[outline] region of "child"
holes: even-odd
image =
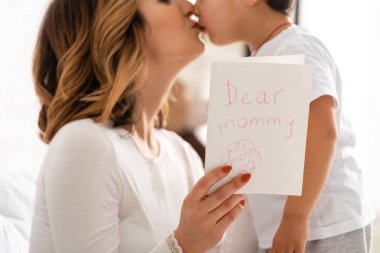
[[[303,193],[301,197],[290,196],[254,195],[249,197],[252,207],[252,214],[260,247],[263,252],[336,252],[365,253],[371,251],[371,224],[375,216],[363,188],[363,174],[351,152],[356,143],[352,128],[342,112],[342,85],[337,66],[323,43],[307,31],[291,23],[289,14],[294,4],[293,0],[198,0],[196,4],[196,13],[200,19],[200,25],[214,44],[222,45],[238,41],[246,42],[255,56],[264,56],[306,54],[306,65],[310,66],[313,72],[304,175]]]

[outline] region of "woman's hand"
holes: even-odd
[[[308,220],[303,218],[297,217],[283,217],[280,225],[275,235],[270,253],[304,253],[305,251],[307,239],[308,238],[309,228]]]
[[[178,227],[175,232],[175,236],[179,243],[185,253],[201,253],[214,246],[223,238],[224,233],[231,224],[238,216],[241,212],[245,204],[244,195],[233,194],[248,182],[251,176],[250,174],[241,175],[235,178],[208,196],[207,194],[212,186],[228,175],[232,168],[228,166],[211,171],[201,178],[184,200],[182,208],[180,222]]]

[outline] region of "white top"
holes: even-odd
[[[309,240],[323,239],[358,229],[367,225],[375,219],[375,213],[370,204],[364,189],[362,172],[351,153],[355,145],[355,139],[352,127],[342,112],[343,103],[342,98],[342,84],[336,64],[323,43],[307,31],[294,25],[283,31],[267,43],[258,51],[257,56],[293,55],[306,54],[306,65],[310,66],[313,72],[310,102],[324,95],[333,96],[336,107],[336,120],[339,137],[331,173],[327,183],[309,220],[310,226]],[[287,196],[263,195],[250,195],[251,208],[260,247],[266,249],[271,247],[273,238],[281,220]]]
[[[73,252],[88,253],[120,252],[127,253],[166,253],[170,252],[165,240],[178,225],[183,200],[196,182],[203,174],[203,166],[198,156],[191,147],[173,132],[155,129],[153,133],[160,145],[160,152],[157,158],[149,159],[141,152],[133,138],[127,131],[121,128],[113,128],[94,123],[90,118],[72,122],[61,128],[49,146],[38,181],[31,237],[30,253],[69,253]],[[226,241],[228,249],[233,244],[230,239]]]
[[[158,158],[150,159],[144,156],[129,133],[121,128],[110,128],[95,123],[90,119],[84,119],[67,124],[58,132],[50,145],[38,180],[35,211],[32,225],[31,252],[35,253],[70,252],[132,252],[168,252],[165,241],[166,237],[177,227],[183,200],[194,184],[202,175],[202,164],[194,150],[174,133],[163,130],[154,130],[154,134],[160,144],[160,152]]]

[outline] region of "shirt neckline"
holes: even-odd
[[[161,160],[163,151],[162,146],[162,144],[158,135],[159,135],[157,130],[155,127],[152,131],[152,135],[154,136],[158,143],[159,152],[158,153],[156,156],[151,156],[145,152],[144,151],[135,139],[133,135],[127,130],[121,126],[117,127],[115,127],[119,132],[121,134],[120,137],[123,138],[127,139],[131,139],[135,147],[139,152],[145,160],[152,162],[156,162],[160,160]]]
[[[294,24],[292,24],[292,25],[284,29],[274,37],[261,46],[261,48],[257,51],[255,56],[252,53],[251,56],[253,57],[257,56],[261,56],[259,54],[268,47],[272,45],[274,43],[279,40],[287,33],[291,30],[297,26]]]

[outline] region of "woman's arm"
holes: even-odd
[[[46,211],[48,215],[50,232],[56,253],[76,252],[89,253],[118,252],[120,239],[119,234],[119,204],[121,196],[121,190],[120,177],[113,148],[110,142],[100,129],[95,126],[83,128],[68,128],[59,133],[50,145],[42,170],[41,179],[46,201]],[[38,228],[34,227],[32,231],[31,253],[40,253],[46,243]]]

